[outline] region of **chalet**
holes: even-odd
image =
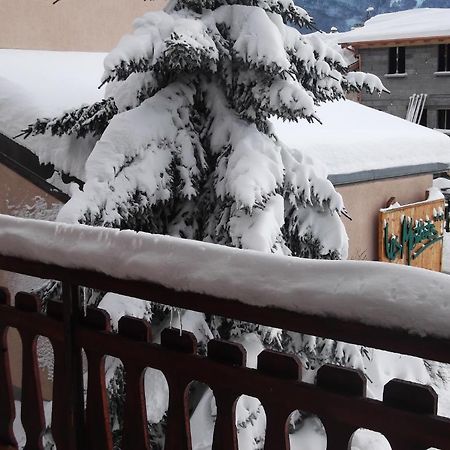
[[[366,105],[432,128],[439,129],[450,134],[450,9],[439,8],[431,9],[424,8],[380,15],[368,20],[363,27],[339,35],[339,44],[352,49],[358,58],[360,70],[376,74],[390,92],[379,97],[362,93],[361,102]]]

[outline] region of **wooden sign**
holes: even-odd
[[[380,210],[379,223],[379,261],[413,266],[441,272],[442,266],[443,240],[444,228],[444,212],[445,206],[444,199],[420,202],[404,206],[394,207]]]

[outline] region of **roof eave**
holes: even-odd
[[[438,173],[448,171],[450,164],[439,162],[434,163],[429,163],[391,167],[378,169],[372,169],[348,173],[330,174],[328,178],[336,186],[376,181],[387,179],[407,177]]]
[[[384,47],[407,46],[421,45],[438,44],[445,44],[450,43],[450,34],[448,35],[424,36],[411,37],[405,38],[396,38],[377,40],[354,41],[352,42],[344,41],[346,42],[338,42],[343,47],[351,47],[355,49],[368,48]]]

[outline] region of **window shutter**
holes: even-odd
[[[404,73],[406,72],[405,53],[405,47],[398,47],[398,63],[397,70],[398,68],[398,73]]]
[[[389,63],[388,72],[389,74],[393,74],[396,73],[397,63],[397,49],[396,47],[393,47],[389,48]]]
[[[447,46],[445,45],[439,45],[438,58],[438,71],[440,72],[445,71],[447,70],[446,65],[446,54]]]
[[[446,62],[445,69],[446,71],[450,71],[450,44],[447,44],[446,49]]]
[[[445,129],[445,110],[438,110],[438,121],[437,128],[440,129]]]

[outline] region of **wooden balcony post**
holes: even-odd
[[[7,341],[7,327],[1,324],[0,325],[0,416],[2,420],[0,422],[0,447],[3,445],[13,448],[17,448],[17,443],[13,431],[13,423],[15,416],[15,407],[14,402],[9,359]],[[0,305],[10,306],[10,299],[9,292],[0,288]]]
[[[45,421],[37,355],[37,335],[31,330],[23,328],[19,330],[22,342],[22,386],[21,417],[22,423],[26,436],[26,442],[24,450],[43,450],[43,446],[42,437],[45,430]],[[30,319],[32,319],[32,314],[40,312],[40,303],[39,299],[31,294],[20,292],[15,297],[15,308],[30,315]]]
[[[84,398],[83,373],[81,349],[77,345],[75,339],[76,329],[79,322],[80,315],[79,292],[79,286],[62,281],[63,318],[64,320],[64,349],[66,382],[63,387],[66,391],[59,394],[67,399],[67,419],[66,440],[68,450],[86,450],[85,433]]]
[[[137,363],[135,361],[123,360],[124,369],[125,391],[125,400],[123,420],[123,433],[121,446],[122,450],[151,450],[147,428],[147,416],[144,383],[145,365]],[[149,324],[143,320],[125,316],[120,319],[118,326],[118,330],[120,335],[130,340],[130,346],[137,342],[149,343],[153,340]]]
[[[113,450],[113,441],[109,413],[105,375],[105,353],[99,349],[85,349],[88,362],[88,379],[86,413],[87,450]],[[111,332],[111,325],[109,316],[107,312],[101,309],[91,307],[87,309],[87,313],[83,320],[83,326],[105,334]]]
[[[188,386],[192,380],[177,370],[173,370],[165,373],[169,386],[169,402],[165,450],[192,450],[192,444],[189,415],[188,400]],[[161,334],[161,345],[167,349],[191,355],[195,355],[197,351],[197,341],[194,335],[191,333],[173,328],[168,329],[164,329]]]

